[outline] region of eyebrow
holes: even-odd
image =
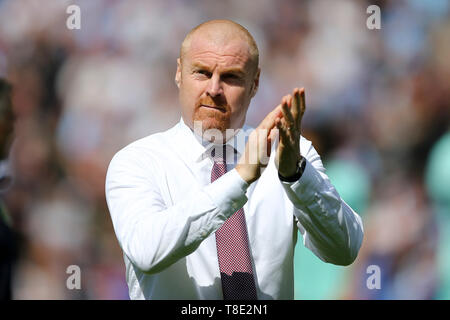
[[[244,76],[245,75],[245,71],[238,67],[229,67],[231,68],[227,68],[222,71],[222,74],[232,73],[240,76]],[[209,70],[209,67],[201,63],[195,62],[192,66],[193,69],[204,69]]]

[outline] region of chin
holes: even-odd
[[[216,129],[222,132],[225,132],[225,130],[230,128],[230,120],[229,113],[222,113],[218,111],[197,112],[194,116],[194,121],[201,121],[203,130]]]
[[[223,121],[219,121],[216,119],[203,119],[202,122],[203,126],[203,130],[216,129],[222,132],[229,128],[228,127],[227,123]]]
[[[221,143],[226,141],[224,141],[226,130],[230,128],[230,123],[229,119],[225,119],[221,117],[207,116],[209,117],[195,117],[193,122],[201,122],[202,138],[205,140],[212,142],[219,142]],[[222,136],[218,138],[218,130]],[[211,130],[211,133],[206,131]],[[222,141],[215,141],[219,139]]]

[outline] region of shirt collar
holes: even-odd
[[[185,150],[191,155],[191,157],[194,162],[198,162],[210,156],[211,149],[218,146],[223,146],[221,145],[216,145],[206,140],[204,140],[198,135],[189,127],[185,123],[181,117],[179,124],[178,123],[179,132],[183,137],[185,143],[184,148],[189,148],[189,150]],[[228,151],[230,147],[234,148],[237,152],[238,159],[241,156],[245,149],[246,144],[249,136],[253,129],[253,128],[245,124],[244,126],[238,130],[235,135],[230,138],[226,143]]]

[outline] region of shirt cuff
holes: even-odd
[[[218,207],[221,212],[227,218],[244,206],[248,199],[246,196],[246,191],[249,185],[239,174],[235,169],[234,169],[223,175],[205,188],[206,193]]]
[[[294,199],[303,203],[307,203],[313,198],[317,190],[321,184],[322,177],[320,175],[310,163],[309,161],[305,159],[306,162],[305,169],[300,179],[294,182],[288,182],[280,180],[281,183],[288,195],[291,200],[295,200]]]

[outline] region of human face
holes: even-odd
[[[247,43],[244,39],[237,38],[231,41],[221,42],[194,35],[189,46],[182,57],[182,61],[178,60],[176,79],[179,89],[179,96],[182,109],[182,115],[186,124],[193,129],[195,121],[201,121],[203,130],[216,129],[224,133],[226,129],[237,129],[243,126],[247,110],[251,99],[255,94],[258,86],[259,76],[259,70],[255,71],[256,67],[251,61]]]

